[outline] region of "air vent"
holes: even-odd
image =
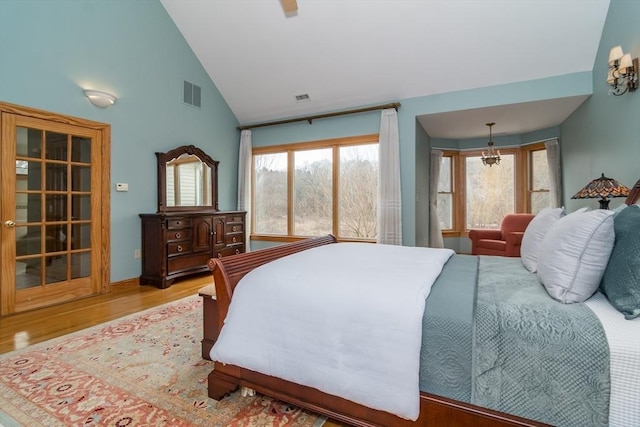
[[[184,103],[200,108],[201,106],[201,87],[187,81],[184,81],[183,98]]]
[[[301,94],[295,96],[297,102],[302,102],[311,100],[308,94]]]

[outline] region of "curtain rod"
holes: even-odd
[[[313,120],[338,116],[358,113],[393,108],[396,110],[402,105],[398,102],[357,109],[328,113],[304,117],[300,117],[270,122],[259,123],[250,125],[238,126],[237,130],[244,130],[261,127],[262,127],[292,123],[302,121],[306,121],[311,125]]]

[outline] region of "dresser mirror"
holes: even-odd
[[[196,209],[209,208],[218,211],[217,184],[218,166],[219,162],[214,160],[200,149],[192,145],[178,147],[165,153],[156,152],[158,167],[158,212],[185,211]]]

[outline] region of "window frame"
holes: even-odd
[[[451,194],[452,224],[452,228],[448,229],[443,229],[442,232],[443,237],[457,237],[460,235],[459,226],[462,220],[458,207],[459,205],[459,194],[458,183],[460,178],[459,171],[459,151],[451,150],[442,150],[443,154],[443,158],[450,158],[451,167],[450,182],[451,193],[438,191],[438,194]]]
[[[533,193],[538,193],[543,192],[550,193],[550,188],[546,190],[536,190],[532,189],[533,177],[534,170],[533,169],[533,153],[539,151],[544,151],[546,154],[546,146],[544,142],[540,142],[536,143],[530,144],[521,147],[522,153],[522,161],[525,162],[526,170],[523,171],[524,175],[523,180],[525,187],[523,194],[524,211],[530,213],[532,209],[532,203],[531,201]]]
[[[453,205],[454,213],[454,229],[442,231],[443,237],[467,237],[470,231],[466,227],[466,158],[481,156],[483,148],[468,150],[443,150],[443,157],[450,156],[455,159],[455,165],[451,165],[455,169],[454,188],[455,195]],[[521,213],[530,212],[531,206],[529,188],[532,170],[530,162],[531,152],[536,151],[547,150],[543,141],[515,147],[499,147],[501,155],[514,154],[514,210]]]
[[[294,197],[295,152],[327,148],[332,148],[332,234],[340,241],[375,242],[377,239],[360,239],[340,236],[339,209],[339,202],[340,148],[350,146],[379,144],[379,134],[369,134],[357,136],[336,138],[332,139],[257,147],[252,147],[251,175],[252,205],[250,223],[250,239],[257,241],[284,242],[292,242],[310,237],[293,234],[295,228]],[[287,158],[287,234],[255,233],[255,186],[256,182],[255,169],[255,155],[277,154],[286,152]]]

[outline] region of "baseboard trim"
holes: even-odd
[[[127,279],[120,281],[111,283],[111,287],[117,287],[134,286],[138,286],[140,285],[139,280],[139,278],[134,278]]]

